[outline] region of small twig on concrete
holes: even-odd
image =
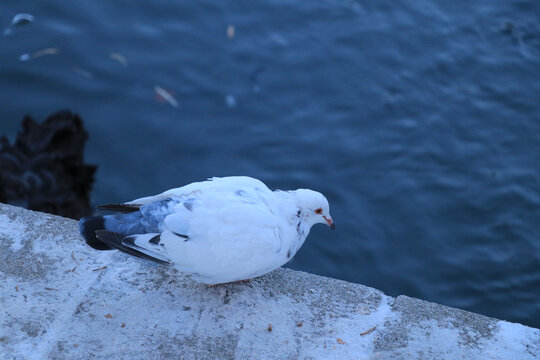
[[[71,255],[71,256],[74,262],[78,265],[79,265],[79,264],[74,255],[74,253],[72,250]]]
[[[376,329],[376,326],[374,326],[374,327],[360,334],[362,336],[366,335],[370,333]]]
[[[94,269],[91,271],[98,271],[103,270],[107,268],[106,264],[105,266],[103,266],[99,268]]]

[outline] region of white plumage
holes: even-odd
[[[323,222],[334,228],[329,212],[328,200],[321,194],[311,190],[300,189],[295,191],[272,191],[262,182],[253,178],[240,176],[236,177],[215,178],[169,190],[159,195],[137,199],[121,205],[105,205],[100,208],[108,210],[122,210],[123,214],[82,219],[80,223],[81,232],[91,246],[102,249],[116,248],[140,257],[171,264],[183,273],[191,274],[193,279],[208,284],[216,284],[248,279],[265,274],[283,265],[294,256],[305,240],[312,225]]]

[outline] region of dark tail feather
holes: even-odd
[[[81,234],[84,238],[87,244],[93,248],[99,250],[110,250],[114,248],[110,246],[96,237],[96,231],[103,230],[105,229],[104,220],[103,216],[94,216],[92,217],[86,217],[82,218],[79,222],[79,229]]]
[[[106,204],[104,205],[98,205],[97,208],[98,210],[109,211],[119,212],[124,213],[128,213],[132,212],[139,211],[141,207],[141,205],[135,204]]]
[[[140,258],[153,261],[157,263],[163,264],[169,262],[155,258],[133,248],[123,245],[124,236],[120,234],[111,231],[103,230],[96,230],[96,237],[104,243],[111,247]]]

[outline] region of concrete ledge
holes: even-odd
[[[167,267],[161,267],[114,252],[99,252],[86,247],[78,233],[76,221],[0,204],[0,359],[164,359],[168,358],[181,359],[385,359],[389,358],[434,359],[535,359],[540,357],[540,330],[487,317],[403,296],[392,298],[373,288],[286,269],[280,269],[247,284],[232,284],[210,288],[197,284]]]

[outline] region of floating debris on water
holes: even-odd
[[[49,55],[58,54],[59,52],[60,51],[56,48],[48,48],[41,50],[37,51],[32,54],[32,58],[37,58],[45,55]]]
[[[266,70],[264,66],[257,66],[251,73],[249,77],[251,83],[252,82],[253,83],[252,90],[255,93],[259,93],[261,89],[258,83],[260,77],[264,72]]]
[[[227,28],[227,36],[229,39],[233,39],[235,36],[235,27],[233,25],[229,25]]]
[[[15,26],[24,25],[30,23],[34,21],[34,16],[30,14],[26,13],[21,13],[16,15],[15,15],[13,19],[11,24]]]
[[[119,53],[114,52],[110,52],[112,53],[109,53],[109,57],[114,60],[120,63],[121,65],[126,66],[128,65],[128,62],[126,57]]]
[[[177,101],[170,92],[159,86],[155,86],[154,90],[159,99],[160,98],[167,102],[172,106],[176,108],[177,106],[178,108],[178,103]]]
[[[26,53],[19,56],[19,60],[23,62],[32,59],[38,58],[47,55],[52,55],[60,53],[59,49],[55,48],[47,48],[45,49],[39,50],[31,54]]]
[[[270,40],[278,45],[285,47],[289,45],[289,43],[286,39],[286,38],[281,35],[277,33],[271,33],[269,37]]]
[[[3,30],[2,35],[5,37],[10,36],[13,32],[13,31],[12,27],[25,25],[34,21],[34,16],[30,14],[26,13],[22,13],[15,15],[13,18],[10,26]]]
[[[234,108],[236,105],[236,100],[234,96],[230,94],[225,97],[225,99],[226,105],[230,108]]]
[[[94,75],[90,72],[81,68],[77,67],[73,67],[73,71],[82,77],[89,79],[93,79],[94,77]]]

